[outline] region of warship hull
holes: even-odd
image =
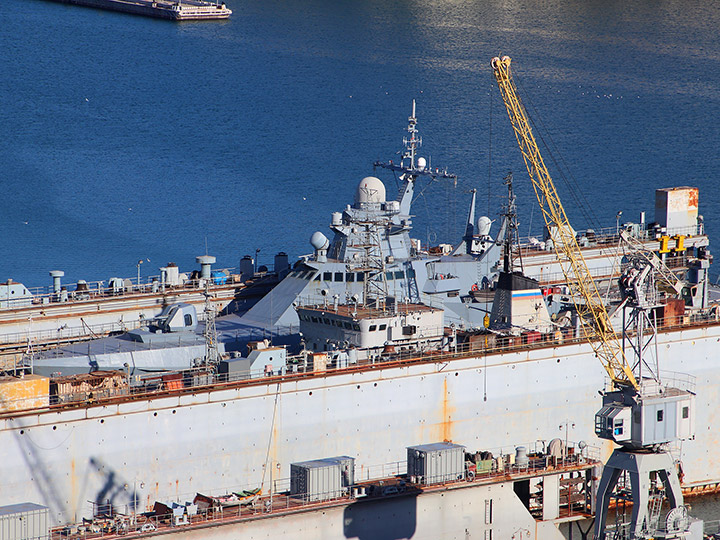
[[[357,479],[369,476],[371,466],[404,461],[406,446],[441,441],[460,441],[468,447],[508,454],[521,441],[529,444],[558,438],[603,445],[593,434],[594,415],[602,403],[597,393],[607,385],[605,371],[585,342],[539,344],[480,355],[447,355],[408,362],[380,364],[308,374],[294,374],[228,387],[223,385],[137,399],[94,404],[83,403],[76,408],[46,409],[3,414],[0,424],[0,443],[2,449],[0,505],[29,501],[48,506],[55,523],[71,522],[92,513],[91,503],[135,506],[142,511],[156,500],[189,500],[197,492],[217,492],[269,483],[294,462],[332,455],[355,456]],[[690,373],[697,378],[697,434],[694,440],[684,442],[675,457],[683,461],[685,487],[700,486],[720,482],[720,456],[716,454],[718,415],[715,405],[720,398],[720,359],[716,354],[720,325],[713,320],[659,331],[658,358],[666,370]],[[611,445],[605,445],[602,458],[610,455]]]

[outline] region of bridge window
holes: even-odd
[[[332,273],[330,272],[324,272],[323,275],[323,280],[326,281],[331,281],[332,279]]]
[[[377,327],[377,325],[370,325],[369,327],[369,331],[372,332],[372,331],[376,331]]]
[[[663,421],[664,413],[664,411],[662,410],[658,410],[657,413],[657,421],[659,422]]]
[[[342,282],[343,280],[343,273],[341,272],[335,272],[334,277],[334,281],[337,282]]]
[[[346,274],[346,282],[354,282],[355,280],[355,274],[351,272]]]

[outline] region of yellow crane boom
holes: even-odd
[[[639,387],[610,323],[607,311],[583,256],[558,195],[555,186],[544,162],[531,129],[526,111],[518,96],[510,71],[511,58],[494,58],[491,64],[519,146],[556,253],[579,316],[588,324],[582,325],[584,334],[615,385]],[[585,303],[576,301],[579,295]]]

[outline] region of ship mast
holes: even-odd
[[[411,115],[408,119],[407,136],[403,137],[404,150],[399,164],[390,161],[386,162],[376,161],[372,166],[387,169],[400,174],[400,179],[403,183],[399,193],[400,210],[402,215],[409,215],[414,193],[415,182],[419,176],[428,176],[431,180],[448,179],[457,182],[458,176],[449,172],[445,169],[441,170],[437,168],[433,169],[429,166],[424,158],[417,156],[417,152],[422,144],[422,138],[418,135],[416,111],[416,103],[413,99]]]
[[[519,245],[517,216],[516,207],[516,197],[513,190],[513,175],[510,171],[504,178],[504,183],[508,188],[508,200],[506,214],[505,214],[508,232],[505,236],[504,247],[503,271],[509,273],[513,273],[513,267],[512,246],[514,241]],[[521,250],[518,250],[519,262],[521,271],[523,270]]]
[[[405,149],[401,161],[401,166],[405,166],[405,160],[410,160],[410,164],[406,167],[413,171],[416,167],[416,152],[422,145],[422,138],[418,136],[416,112],[416,103],[413,98],[412,105],[412,113],[408,120],[408,125],[407,129],[409,137],[403,137],[403,142]]]

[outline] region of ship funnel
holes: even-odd
[[[245,283],[247,280],[252,278],[254,274],[254,263],[253,259],[250,255],[246,255],[241,258],[239,266],[241,283]]]
[[[60,270],[54,270],[49,272],[49,274],[53,280],[53,292],[58,295],[61,291],[61,278],[65,275],[64,271]]]
[[[196,262],[201,265],[200,279],[210,279],[211,275],[211,265],[216,262],[216,257],[208,255],[205,255],[196,257]]]
[[[288,255],[284,252],[280,252],[275,255],[274,260],[274,270],[280,279],[284,278],[289,271],[290,267]]]

